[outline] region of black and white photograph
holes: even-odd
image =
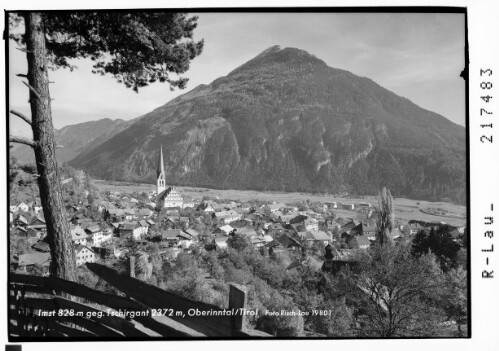
[[[467,339],[471,337],[470,213],[467,18],[467,8],[286,8],[110,9],[55,10],[51,9],[5,11],[6,117],[7,178],[4,187],[8,204],[7,243],[7,331],[9,342],[54,341],[237,339]],[[492,122],[494,71],[481,66],[481,124]]]

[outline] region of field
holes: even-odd
[[[304,193],[266,192],[247,190],[224,190],[189,187],[180,187],[175,187],[182,195],[191,199],[195,203],[200,202],[204,196],[217,197],[221,199],[245,201],[254,200],[288,203],[293,203],[310,200],[310,202],[338,202],[344,204],[354,204],[360,202],[366,202],[377,205],[377,197],[373,196],[367,196],[360,198],[348,198],[334,197],[330,195]],[[394,198],[395,215],[397,219],[407,220],[411,219],[432,222],[444,222],[453,225],[466,225],[466,207],[450,203],[440,202],[433,202],[400,198]],[[101,180],[96,180],[95,185],[102,191],[112,191],[129,193],[134,192],[149,192],[155,189],[154,185],[150,184],[117,182]],[[355,218],[357,212],[341,209],[334,210],[338,216],[346,218]],[[437,212],[432,209],[438,209],[438,214],[434,214]]]

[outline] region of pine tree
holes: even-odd
[[[196,27],[196,17],[189,17],[184,13],[166,12],[27,12],[11,13],[9,17],[9,28],[14,28],[24,21],[25,34],[10,33],[9,38],[15,40],[27,54],[28,73],[17,75],[28,80],[24,83],[29,89],[29,101],[31,109],[31,118],[16,111],[10,111],[30,125],[33,133],[33,140],[10,135],[9,141],[25,144],[34,150],[37,167],[38,183],[47,230],[47,236],[52,258],[50,272],[59,277],[69,280],[76,280],[74,253],[64,205],[57,161],[55,152],[56,148],[52,119],[48,71],[59,67],[73,69],[69,59],[89,58],[94,62],[93,73],[104,75],[109,73],[116,78],[118,82],[135,91],[156,81],[169,83],[170,87],[184,88],[187,82],[186,78],[172,79],[169,73],[182,74],[188,70],[190,61],[202,52],[203,41],[196,42],[192,40],[193,31]]]

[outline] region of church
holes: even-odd
[[[166,187],[165,171],[163,157],[162,147],[161,145],[159,158],[158,162],[157,175],[157,190],[156,205],[158,209],[176,207],[183,208],[183,199],[181,195],[172,187]]]

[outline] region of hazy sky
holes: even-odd
[[[465,82],[458,76],[464,67],[464,14],[398,14],[292,13],[200,13],[194,39],[205,39],[204,52],[192,62],[190,70],[185,74],[190,80],[186,89],[171,92],[166,84],[157,83],[136,93],[119,84],[110,76],[101,77],[91,73],[91,63],[82,60],[77,62],[79,69],[72,72],[61,70],[50,72],[52,102],[54,126],[59,129],[64,126],[107,117],[129,119],[142,115],[201,84],[209,84],[215,79],[228,73],[272,45],[304,49],[324,61],[330,66],[350,71],[355,74],[373,79],[377,83],[427,109],[436,112],[461,125],[465,124]],[[26,57],[10,42],[10,108],[17,109],[29,115],[28,90],[14,74],[26,72]],[[30,129],[16,117],[11,115],[11,133],[28,135]]]

